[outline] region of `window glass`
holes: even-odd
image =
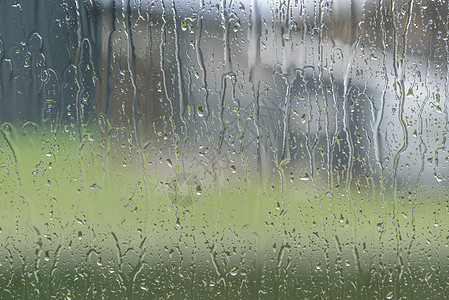
[[[332,0],[40,0],[0,0],[0,299],[201,299],[216,298],[261,299],[442,299],[448,295],[449,260],[448,213],[449,144],[448,77],[448,4],[444,1]]]

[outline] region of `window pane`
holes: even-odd
[[[447,296],[449,271],[448,134],[448,5],[445,1],[299,0],[79,0],[43,1],[0,0],[0,299],[206,299],[210,298],[275,299],[441,299]]]

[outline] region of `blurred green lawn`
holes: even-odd
[[[0,139],[0,192],[1,196],[0,271],[0,299],[208,299],[212,298],[273,299],[443,299],[449,295],[449,213],[447,192],[425,187],[414,192],[398,191],[395,197],[389,191],[367,186],[361,190],[347,191],[314,186],[311,181],[282,182],[278,179],[260,182],[255,178],[229,177],[221,181],[210,180],[183,190],[180,201],[176,200],[170,187],[173,178],[158,171],[158,165],[167,163],[155,153],[144,153],[145,170],[138,150],[97,130],[60,127],[57,133],[50,129],[43,130],[32,124],[20,128],[3,123]]]

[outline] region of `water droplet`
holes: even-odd
[[[197,113],[199,117],[203,117],[204,113],[202,105],[201,107],[200,105],[197,109]]]
[[[300,176],[300,180],[304,181],[308,181],[310,178],[308,174],[309,173],[306,173],[302,176]]]
[[[202,194],[202,190],[201,186],[197,186],[196,189],[196,194],[200,196]]]

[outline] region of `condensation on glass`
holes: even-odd
[[[207,298],[278,299],[442,299],[449,294],[449,196],[448,27],[448,5],[445,1],[277,0],[116,0],[40,1],[0,0],[0,299],[203,299]]]

